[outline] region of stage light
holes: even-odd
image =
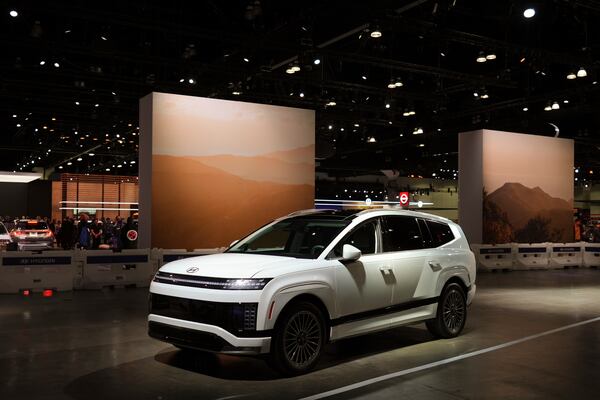
[[[549,103],[545,106],[544,111],[551,111],[552,109],[551,103],[550,105]]]
[[[246,57],[244,57],[243,60],[244,62],[249,63],[250,60]]]
[[[72,162],[69,161],[68,163],[67,161],[67,165],[70,166],[72,165]]]
[[[232,94],[238,96],[236,95],[241,95],[241,92],[237,91],[233,91]]]
[[[488,54],[487,53],[486,58],[488,60],[495,60],[497,57],[495,53],[492,52]]]
[[[58,166],[58,169],[63,169],[63,168],[62,164],[61,166]]]
[[[577,75],[573,72],[571,70],[571,73],[570,71],[566,77],[568,80],[572,80],[577,78]]]
[[[15,10],[11,10],[9,13],[10,16],[14,18],[15,18],[19,15],[17,11]]]
[[[53,62],[55,63],[53,64],[55,68],[59,68],[60,66],[61,65],[57,62]]]
[[[95,156],[95,153],[89,153],[88,155],[91,157]]]
[[[403,85],[403,83],[400,78],[396,78],[395,85],[397,87],[402,87]]]
[[[479,97],[479,93],[477,92],[473,92],[473,96],[475,97]]]
[[[99,37],[104,41],[106,41],[109,39],[105,36],[103,35]]]
[[[195,84],[196,82],[193,78],[189,78],[188,81],[189,84]]]
[[[328,130],[332,130],[333,129],[333,125],[328,125]]]
[[[313,60],[313,64],[315,65],[319,65],[321,62],[322,61],[318,58],[316,58]]]
[[[286,73],[289,74],[294,74],[295,72],[293,68],[291,67],[290,67],[286,69]]]
[[[396,84],[394,80],[392,80],[388,83],[387,88],[392,89],[396,88]]]
[[[97,107],[95,108],[99,107],[99,105],[97,102],[95,105],[94,103],[94,107]]]
[[[370,36],[373,38],[378,38],[382,37],[382,33],[380,29],[378,27],[374,27],[376,28],[372,31],[371,30]]]
[[[551,107],[552,110],[556,110],[560,109],[560,104],[559,106],[558,102],[553,102],[552,106]]]
[[[302,92],[300,94],[299,92],[299,97],[304,98],[305,94]]]
[[[528,19],[529,19],[535,16],[536,12],[534,8],[528,8],[523,11],[523,16]]]
[[[21,124],[17,123],[16,126],[18,128],[22,127],[21,126]]]
[[[484,99],[488,99],[489,97],[490,96],[486,93],[485,93],[481,95],[481,98]]]
[[[45,63],[45,60],[41,60],[39,64],[42,66],[45,65],[46,61]]]
[[[528,107],[524,107],[522,110],[525,112],[528,111]]]
[[[181,83],[182,83],[186,80],[183,78],[182,78],[178,81]]]
[[[363,80],[367,80],[368,79],[366,75],[362,75],[361,77]]]
[[[568,104],[569,102],[569,100],[563,100],[564,105],[565,104]]]
[[[386,103],[385,106],[386,109],[389,109],[391,107],[390,103]]]
[[[369,143],[376,143],[376,138],[374,137],[370,137],[368,140]]]
[[[299,72],[301,70],[300,66],[296,63],[290,68],[295,72]]]
[[[417,135],[422,134],[424,133],[423,129],[420,127],[418,127],[414,129],[413,134],[413,135]]]
[[[75,100],[75,105],[80,105],[80,102],[76,101]]]
[[[487,60],[485,55],[483,51],[480,51],[478,57],[476,58],[476,62],[481,63],[485,63]]]
[[[587,71],[582,67],[581,66],[576,75],[577,75],[578,78],[587,77]]]

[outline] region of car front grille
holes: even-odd
[[[178,319],[212,325],[220,327],[237,336],[246,337],[267,336],[264,331],[256,332],[256,318],[258,303],[223,303],[189,299],[156,294],[150,294],[150,313],[157,315]]]

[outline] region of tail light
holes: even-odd
[[[21,290],[22,295],[27,297],[31,295],[31,290],[27,289],[22,289],[24,290]]]
[[[52,297],[53,295],[53,290],[51,289],[44,289],[42,293],[42,296],[45,297]]]
[[[12,232],[14,234],[12,235],[19,236],[26,235],[26,232],[24,231],[16,231]]]

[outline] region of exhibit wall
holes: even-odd
[[[573,240],[574,144],[572,140],[559,138],[486,130],[459,134],[459,150],[463,151],[459,156],[459,220],[468,213],[472,220],[480,217],[480,223],[468,224],[475,241],[481,243],[497,243],[518,242],[522,243],[545,242],[568,242]],[[480,214],[478,209],[465,206],[470,202],[472,206],[481,201]],[[475,165],[469,163],[470,159],[479,160]],[[481,168],[474,167],[480,163]]]
[[[209,248],[226,246],[273,219],[300,209],[313,208],[314,192],[315,113],[311,110],[160,93],[153,93],[140,100],[140,241],[142,245],[166,248]]]

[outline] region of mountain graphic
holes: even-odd
[[[567,242],[573,240],[572,216],[572,202],[563,199],[552,197],[539,187],[530,188],[520,183],[508,182],[487,196],[485,201],[494,204],[505,217],[513,230],[516,241],[556,241]],[[526,232],[533,229],[538,227],[535,235],[531,235]],[[484,238],[485,242],[495,243],[494,238]],[[538,225],[544,225],[542,230]],[[496,222],[494,221],[487,221],[483,223]],[[543,230],[548,232],[544,235]]]
[[[152,202],[152,242],[154,247],[171,248],[210,248],[228,246],[233,240],[241,238],[271,220],[297,210],[313,207],[314,191],[314,181],[310,184],[287,184],[247,179],[217,168],[206,165],[195,158],[158,155],[153,155]],[[309,175],[314,178],[314,169]]]

